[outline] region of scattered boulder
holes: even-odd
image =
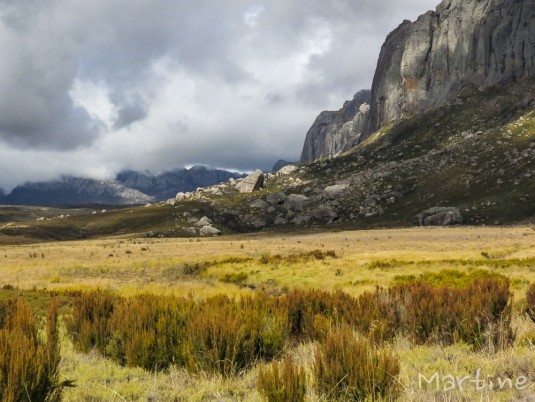
[[[259,219],[252,221],[252,226],[256,229],[261,229],[265,227],[266,225],[267,224],[263,221]]]
[[[221,234],[221,231],[218,229],[210,225],[205,225],[207,226],[203,226],[200,230],[200,234],[203,236],[217,236]]]
[[[265,209],[269,207],[271,205],[265,201],[261,200],[262,199],[258,199],[249,205],[252,208],[261,209]]]
[[[285,176],[290,174],[298,170],[299,169],[297,166],[293,165],[288,165],[284,167],[277,171],[276,175],[280,177],[281,176]]]
[[[177,200],[175,201],[180,201],[184,199],[186,196],[187,195],[183,192],[179,192],[178,194],[177,192],[175,199]]]
[[[321,222],[327,223],[331,223],[335,220],[338,219],[338,214],[330,208],[328,207],[321,207],[314,209],[311,213],[312,218],[313,218]]]
[[[274,221],[274,225],[279,226],[281,225],[285,225],[289,222],[281,216],[278,216]]]
[[[284,207],[289,210],[292,211],[300,211],[306,207],[309,203],[309,198],[303,195],[293,194],[292,194],[285,199],[284,203]]]
[[[236,185],[236,189],[241,193],[249,193],[258,190],[264,186],[264,182],[265,176],[261,170],[257,170],[251,174],[243,179]]]
[[[211,225],[212,221],[207,217],[205,216],[203,217],[195,223],[195,226],[199,227],[203,227],[206,226]]]
[[[175,206],[177,201],[175,200],[177,199],[171,199],[167,200],[167,205],[171,206]]]
[[[349,187],[346,185],[335,185],[327,187],[323,190],[323,194],[325,198],[333,200],[336,199],[340,198],[343,194],[343,192]]]
[[[463,222],[463,218],[459,209],[454,207],[434,207],[422,212],[415,217],[417,221],[420,226],[446,226],[460,224]]]
[[[274,206],[283,204],[287,197],[285,193],[283,192],[276,192],[278,193],[273,193],[268,195],[266,198],[267,202]]]
[[[368,196],[363,203],[363,206],[366,207],[375,207],[381,199],[381,198],[379,195],[373,194],[369,196]]]

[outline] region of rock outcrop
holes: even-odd
[[[466,85],[482,88],[516,81],[535,74],[535,0],[444,0],[437,6],[436,11],[430,11],[418,18],[416,22],[405,21],[387,37],[381,51],[372,87],[370,111],[361,137],[361,141],[380,128],[392,121],[412,116],[418,113],[437,107],[455,98]]]
[[[448,226],[452,225],[461,224],[463,220],[461,213],[458,208],[452,207],[434,207],[422,212],[415,217],[418,222],[419,226]]]
[[[249,193],[259,189],[263,187],[264,183],[265,176],[261,170],[256,170],[248,176],[243,179],[236,185],[236,189],[241,193]]]
[[[343,108],[336,112],[330,111],[324,111],[319,115],[307,134],[301,157],[301,162],[305,162],[315,160],[323,157],[334,156],[352,147],[357,144],[368,114],[371,95],[370,90],[364,90],[357,93],[351,101],[345,102]]]

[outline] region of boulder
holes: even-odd
[[[175,199],[177,200],[175,201],[180,201],[184,199],[186,196],[187,195],[183,192],[179,192],[178,194],[177,192]]]
[[[338,218],[338,214],[330,208],[328,207],[320,207],[315,209],[311,212],[312,219],[313,218],[321,222],[326,223],[331,223]]]
[[[281,192],[276,192],[278,193],[273,193],[268,195],[266,198],[267,202],[274,206],[283,204],[287,197],[285,193]]]
[[[279,216],[274,220],[274,225],[278,226],[282,225],[286,225],[288,223],[286,219],[283,218],[285,217]]]
[[[257,170],[251,174],[243,179],[236,185],[236,189],[241,193],[249,193],[258,190],[264,186],[264,182],[265,176],[261,170]]]
[[[422,212],[415,217],[417,221],[420,226],[446,226],[460,224],[463,222],[463,218],[459,209],[454,207],[434,207]]]
[[[203,227],[211,224],[213,222],[207,217],[205,216],[203,217],[195,223],[195,226],[199,227]]]
[[[258,199],[256,200],[250,204],[251,209],[252,208],[259,209],[265,209],[269,207],[271,205],[265,201],[261,200],[262,199]]]
[[[203,236],[216,236],[221,234],[221,231],[218,229],[210,225],[205,225],[207,226],[203,226],[200,230],[200,234]]]
[[[343,192],[349,187],[346,185],[335,185],[327,187],[323,190],[323,194],[325,198],[333,200],[336,199],[340,198],[343,194]]]
[[[276,175],[280,177],[281,176],[285,176],[290,174],[298,170],[298,167],[294,165],[288,165],[284,167],[277,171]]]
[[[286,198],[284,202],[284,206],[287,210],[294,211],[300,211],[306,207],[309,204],[310,200],[305,196],[304,195],[292,194]]]

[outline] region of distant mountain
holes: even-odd
[[[5,194],[4,190],[0,188],[0,205],[5,204]]]
[[[29,183],[16,187],[5,199],[5,203],[16,205],[69,205],[92,204],[122,205],[131,204],[141,204],[154,201],[153,198],[134,189],[128,187],[118,181],[104,181],[91,179],[72,177],[62,177],[61,179],[47,182]]]
[[[27,183],[17,187],[7,196],[0,190],[0,204],[25,205],[71,205],[94,204],[119,205],[142,204],[174,198],[178,192],[194,191],[199,187],[204,187],[226,181],[232,178],[239,178],[245,176],[239,173],[216,169],[212,169],[202,166],[195,166],[189,169],[178,169],[158,175],[154,175],[149,172],[126,171],[119,174],[115,180],[98,180],[66,176],[60,179],[46,182]]]
[[[117,180],[121,182],[126,186],[137,190],[153,197],[158,200],[164,200],[175,197],[178,192],[189,192],[194,191],[200,187],[205,187],[227,181],[231,178],[237,179],[246,176],[242,174],[219,169],[213,169],[203,166],[194,166],[189,169],[184,168],[162,173],[159,175],[154,175],[149,172],[126,171],[121,173],[117,176]]]

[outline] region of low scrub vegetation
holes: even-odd
[[[33,401],[52,402],[61,401],[63,387],[73,385],[71,381],[59,382],[59,366],[60,360],[59,339],[57,317],[58,306],[57,302],[53,302],[49,305],[46,316],[45,340],[40,332],[40,327],[30,307],[21,299],[0,303],[0,399],[4,402]]]
[[[136,366],[155,371],[174,365],[188,368],[192,372],[205,371],[230,376],[240,373],[260,361],[269,361],[281,355],[286,348],[300,341],[325,341],[334,328],[349,327],[377,343],[392,340],[397,336],[405,336],[415,344],[437,343],[443,345],[463,342],[478,348],[491,345],[493,350],[507,346],[513,338],[511,327],[511,299],[508,280],[501,278],[474,278],[468,287],[436,286],[420,281],[395,286],[389,289],[378,289],[355,298],[343,292],[294,291],[282,296],[272,296],[262,293],[235,300],[225,296],[216,296],[200,301],[184,298],[144,295],[125,299],[103,291],[83,293],[74,300],[72,317],[67,320],[67,327],[78,349],[85,352],[93,348],[123,365]]]
[[[529,316],[534,323],[535,321],[535,283],[531,284],[527,291],[526,297],[527,305],[526,311]]]
[[[379,349],[368,340],[362,337],[355,337],[351,328],[346,327],[334,331],[328,335],[324,341],[319,344],[314,367],[314,372],[318,394],[327,400],[354,401],[377,400],[381,398],[392,398],[397,394],[398,377],[400,370],[400,365],[397,357],[391,352],[385,349]]]
[[[282,363],[274,361],[268,367],[260,367],[257,382],[257,387],[260,393],[265,397],[268,402],[304,402],[306,393],[306,374],[304,368],[296,364],[291,357],[287,356]]]

